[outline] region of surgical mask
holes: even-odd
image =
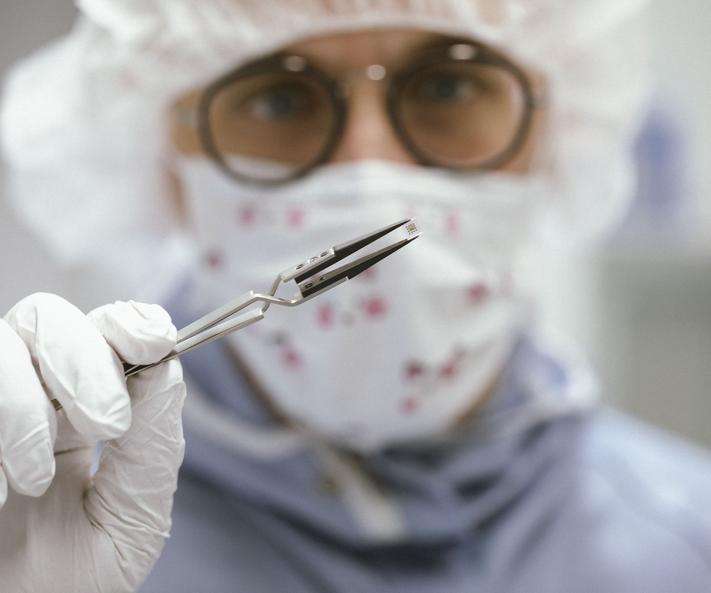
[[[537,182],[531,178],[494,174],[475,176],[376,161],[326,165],[307,177],[278,188],[256,189],[230,181],[206,159],[179,157],[177,164],[203,260],[196,280],[202,307],[218,305],[248,290],[266,291],[277,273],[326,248],[405,217],[416,217],[423,235],[414,243],[360,276],[296,309],[273,309],[263,321],[229,338],[235,351],[276,409],[302,429],[353,450],[370,451],[397,443],[426,439],[447,431],[483,397],[506,361],[526,313],[525,299],[516,286],[516,262],[526,242]]]

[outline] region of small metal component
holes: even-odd
[[[264,314],[271,305],[294,307],[356,276],[411,242],[419,236],[419,230],[413,219],[405,219],[351,241],[334,246],[283,272],[276,277],[268,293],[257,293],[250,291],[195,321],[179,331],[175,349],[158,362],[146,365],[124,365],[125,376],[129,377],[177,357],[191,350],[249,326],[264,318]],[[392,239],[382,248],[336,267],[332,267],[346,258],[355,254],[374,242],[384,238],[397,229],[403,229],[406,236]],[[281,285],[292,280],[296,282],[299,292],[291,300],[275,296]],[[61,408],[61,404],[53,398],[52,403],[57,411]],[[253,306],[249,311],[243,311]]]

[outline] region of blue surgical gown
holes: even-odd
[[[195,430],[186,422],[187,454],[174,504],[172,535],[141,593],[616,593],[711,593],[711,463],[706,452],[629,417],[600,406],[542,406],[540,401],[567,401],[574,378],[566,365],[528,339],[522,339],[490,404],[470,432],[430,446],[387,450],[356,462],[401,514],[404,528],[392,540],[374,538],[359,526],[339,489],[323,481],[323,469],[308,450],[265,459],[216,444],[208,432]],[[214,344],[185,359],[186,374],[224,415],[263,428],[271,421],[253,398],[222,346]],[[488,418],[499,419],[486,430],[477,430]]]

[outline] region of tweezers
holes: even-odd
[[[158,362],[146,365],[124,365],[125,376],[129,377],[179,356],[191,350],[249,326],[261,320],[271,305],[295,307],[353,278],[414,240],[419,236],[419,230],[414,220],[405,219],[350,241],[331,247],[284,271],[277,275],[268,294],[250,291],[193,322],[178,332],[176,348]],[[375,251],[334,268],[334,265],[355,254],[374,242],[385,237],[397,229],[404,229],[404,235]],[[294,280],[299,291],[290,300],[276,296],[280,286]],[[254,305],[259,306],[241,314],[246,309]]]
[[[249,326],[261,320],[271,305],[295,307],[353,278],[416,239],[421,232],[413,219],[405,219],[350,241],[329,248],[284,271],[277,275],[268,293],[264,294],[251,291],[216,309],[178,331],[176,346],[168,355],[154,363],[143,365],[124,364],[124,373],[127,378],[180,356],[191,350]],[[383,247],[337,267],[333,266],[381,239],[388,242]],[[291,299],[276,296],[281,286],[292,281],[296,283],[298,291]],[[61,409],[61,404],[53,398],[52,403],[57,410]],[[405,231],[391,237],[385,238],[398,229]],[[258,305],[245,313],[244,309]]]

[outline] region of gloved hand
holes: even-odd
[[[167,313],[158,306],[129,302],[103,306],[86,316],[65,300],[50,294],[35,294],[19,302],[0,323],[0,507],[0,562],[0,590],[9,593],[119,593],[135,591],[154,565],[170,529],[172,501],[184,449],[181,420],[185,390],[180,363],[172,361],[125,380],[119,356],[128,363],[143,364],[159,360],[174,347],[177,333]],[[96,474],[91,477],[92,458],[97,440],[106,440]],[[64,409],[56,413],[47,396],[58,399]]]

